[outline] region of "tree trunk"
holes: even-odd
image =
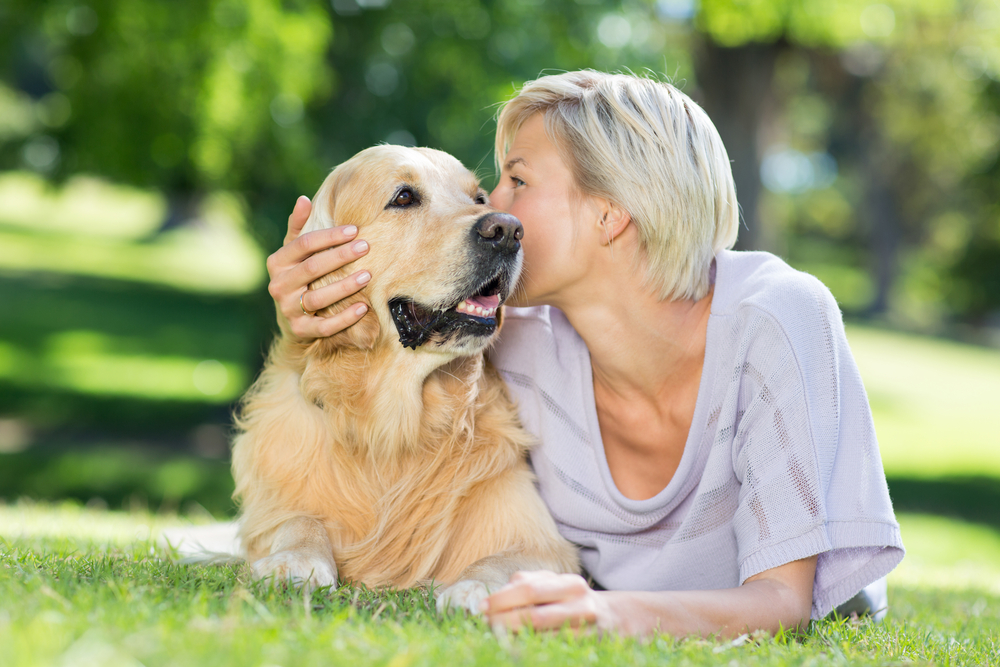
[[[705,40],[696,51],[695,68],[703,106],[717,128],[731,160],[738,198],[742,211],[742,223],[736,248],[746,250],[763,249],[764,241],[757,209],[761,184],[760,177],[761,150],[758,144],[759,129],[773,102],[772,80],[776,58],[782,47],[778,44],[753,44],[732,48],[721,47]]]
[[[874,283],[874,294],[866,313],[873,316],[885,314],[889,309],[891,294],[898,272],[898,258],[902,226],[891,180],[898,170],[874,120],[872,119],[862,155],[867,186],[864,198],[865,210],[863,214],[868,228],[870,248],[870,270]]]

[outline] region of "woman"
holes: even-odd
[[[716,130],[702,110],[673,86],[641,78],[584,71],[544,77],[525,85],[499,114],[496,147],[501,176],[490,203],[519,217],[524,227],[525,270],[511,310],[491,359],[506,379],[526,426],[541,442],[531,456],[541,493],[565,537],[580,545],[582,562],[602,591],[591,589],[582,577],[541,572],[520,573],[486,601],[484,611],[494,625],[545,629],[587,625],[628,634],[739,634],[748,630],[801,627],[825,614],[892,570],[904,554],[880,462],[868,401],[847,344],[839,310],[826,287],[767,253],[733,253],[739,213],[729,161]],[[305,292],[308,282],[363,256],[368,247],[347,227],[296,237],[309,213],[308,199],[300,197],[291,216],[286,244],[269,258],[270,288],[286,327],[303,339],[331,335],[361,318],[362,308],[323,320],[310,313],[349,296],[372,277],[364,270],[321,290]]]

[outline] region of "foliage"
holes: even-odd
[[[778,51],[770,115],[760,129],[766,139],[765,161],[783,169],[778,179],[764,180],[771,191],[764,198],[765,244],[798,262],[852,268],[859,276],[852,291],[839,296],[856,312],[891,309],[897,323],[930,328],[955,315],[979,321],[997,308],[996,292],[988,287],[998,279],[992,253],[999,215],[996,205],[997,161],[1000,148],[1000,107],[996,102],[1000,63],[1000,10],[991,2],[946,0],[874,3],[797,0],[742,2],[712,0],[704,2],[696,24],[713,41],[732,47],[758,42],[775,43]],[[815,178],[816,156],[831,161],[831,179]]]
[[[323,9],[315,3],[284,3],[272,0],[159,3],[155,2],[99,0],[88,5],[56,1],[15,1],[7,8],[1,40],[8,45],[4,76],[35,101],[37,120],[26,127],[30,134],[7,144],[0,158],[8,167],[16,165],[17,150],[25,151],[27,161],[57,176],[81,172],[99,174],[124,182],[183,191],[246,187],[274,177],[274,167],[292,168],[298,160],[310,161],[309,139],[296,124],[304,103],[330,94],[334,82],[323,60],[333,32]]]
[[[677,32],[672,24],[648,23],[648,8],[640,6],[621,15],[611,6],[562,0],[481,5],[475,0],[443,4],[420,0],[386,8],[389,2],[320,1],[224,0],[164,4],[139,0],[95,2],[87,6],[52,0],[44,2],[17,1],[6,9],[0,41],[9,45],[0,55],[0,102],[22,119],[0,131],[0,167],[30,166],[57,178],[84,171],[128,183],[184,193],[224,188],[243,192],[256,214],[255,222],[269,247],[281,239],[280,229],[266,218],[281,219],[295,193],[314,191],[326,170],[363,148],[380,141],[433,145],[451,151],[475,169],[492,154],[489,121],[493,106],[542,69],[670,67],[684,74],[686,54],[667,39]]]
[[[832,3],[821,0],[602,1],[544,0],[430,2],[271,0],[158,3],[141,0],[101,0],[82,5],[60,0],[7,2],[0,17],[0,116],[0,169],[26,165],[59,179],[82,171],[159,189],[181,197],[222,188],[241,192],[254,212],[254,223],[267,248],[277,244],[288,205],[296,193],[313,191],[327,169],[362,148],[382,140],[433,145],[452,152],[475,169],[491,158],[490,110],[520,83],[545,71],[581,68],[652,70],[688,83],[699,52],[694,34],[724,48],[775,42],[786,55],[783,68],[805,69],[805,76],[778,73],[776,108],[762,129],[772,150],[784,145],[804,152],[829,151],[840,165],[840,177],[824,188],[764,204],[773,231],[763,246],[797,255],[798,237],[855,246],[854,266],[867,269],[859,254],[875,227],[889,225],[863,196],[869,168],[888,172],[910,262],[964,286],[989,270],[947,270],[960,263],[973,240],[992,235],[996,216],[988,190],[969,181],[996,160],[1000,122],[989,92],[1000,71],[999,12],[991,3],[968,0],[870,3],[866,0]],[[948,313],[942,301],[948,287],[923,284],[914,289],[939,305],[924,320]],[[990,310],[989,301],[951,299],[951,310],[978,316]]]

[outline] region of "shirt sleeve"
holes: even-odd
[[[903,546],[890,501],[867,397],[847,342],[839,309],[826,288],[810,277],[779,293],[773,302],[764,302],[742,313],[745,324],[739,368],[734,369],[733,381],[739,382],[740,408],[733,448],[733,468],[741,486],[734,520],[741,583],[753,575],[798,559],[819,555],[813,597],[813,618],[821,618],[869,584],[890,572],[903,557]]]

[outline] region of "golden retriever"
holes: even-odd
[[[500,306],[513,288],[520,272],[522,227],[516,218],[491,208],[475,176],[450,155],[435,150],[382,145],[365,150],[335,169],[320,188],[304,232],[336,225],[357,225],[371,249],[365,260],[375,278],[360,294],[370,311],[359,323],[332,337],[303,343],[283,334],[275,341],[261,374],[242,401],[233,453],[234,494],[241,506],[240,537],[255,574],[312,586],[334,585],[338,578],[371,586],[411,587],[433,581],[440,584],[437,605],[478,611],[479,602],[520,569],[578,572],[576,549],[561,536],[535,488],[525,456],[530,443],[499,375],[482,356],[504,318]],[[349,274],[347,268],[315,281],[314,290]]]

